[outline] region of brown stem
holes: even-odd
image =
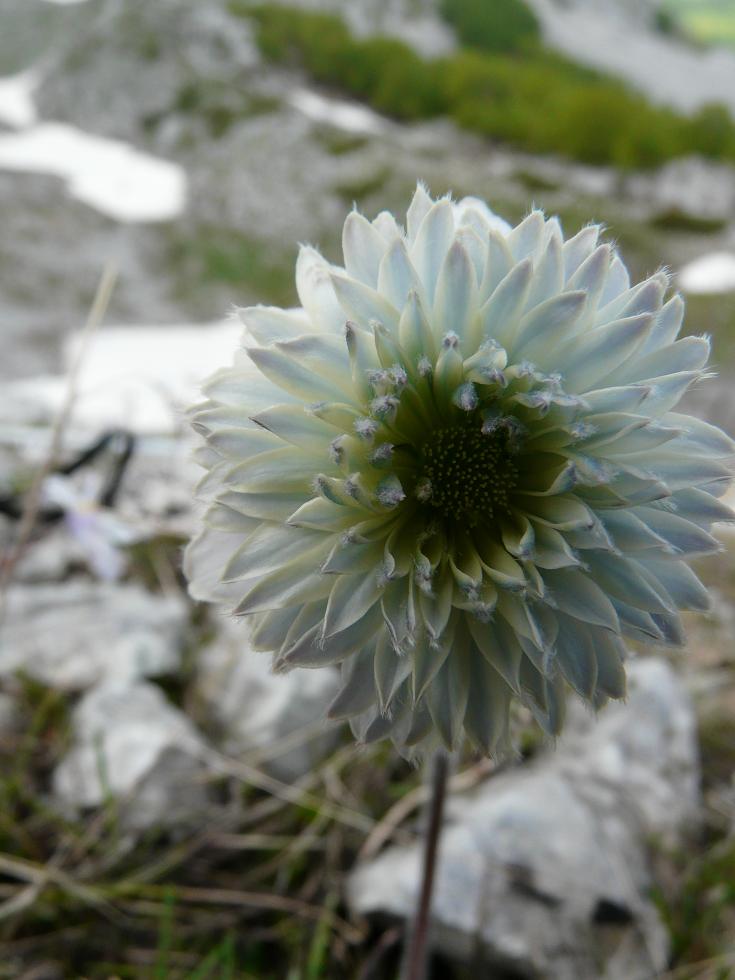
[[[438,846],[441,830],[449,767],[449,761],[445,752],[440,750],[434,755],[431,792],[428,804],[428,823],[425,834],[423,860],[423,873],[418,903],[404,962],[403,980],[425,980],[428,955],[428,942],[432,896],[434,881]]]

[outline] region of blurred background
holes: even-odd
[[[342,221],[354,202],[371,218],[384,208],[402,214],[420,177],[434,194],[477,195],[514,223],[535,204],[560,215],[567,237],[592,219],[604,223],[637,280],[666,265],[688,301],[687,333],[712,334],[715,379],[690,396],[687,408],[735,432],[735,0],[232,0],[0,0],[0,978],[393,978],[415,885],[422,790],[421,774],[385,747],[355,749],[346,732],[321,721],[336,681],[326,670],[273,677],[237,626],[187,600],[179,554],[195,523],[191,499],[196,474],[183,412],[203,375],[229,360],[240,330],[228,316],[233,305],[297,303],[292,271],[298,242],[310,242],[337,262]],[[699,564],[716,602],[711,616],[690,621],[688,650],[632,659],[629,703],[607,709],[597,724],[574,706],[568,732],[552,754],[521,710],[514,720],[520,757],[499,767],[469,756],[458,761],[438,893],[434,978],[568,979],[735,978],[735,542],[723,529],[723,553]]]

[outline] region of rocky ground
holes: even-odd
[[[593,218],[604,221],[638,277],[664,263],[676,272],[701,255],[735,248],[735,171],[696,160],[677,161],[658,173],[628,174],[526,156],[472,137],[443,122],[404,127],[313,88],[302,77],[263,69],[246,21],[229,17],[224,4],[163,0],[154,4],[97,0],[68,6],[5,0],[15,42],[0,32],[0,75],[39,65],[34,97],[40,117],[120,140],[181,166],[187,180],[187,205],[181,216],[165,222],[121,223],[76,199],[61,178],[0,171],[0,321],[4,394],[0,408],[0,498],[23,496],[47,450],[49,430],[64,396],[71,337],[85,319],[103,267],[113,262],[119,273],[105,323],[87,352],[61,454],[68,461],[108,428],[134,428],[137,442],[113,510],[89,513],[89,494],[114,464],[114,453],[90,466],[91,476],[58,489],[67,502],[64,519],[37,524],[3,594],[0,657],[0,977],[390,977],[397,961],[401,923],[415,896],[422,788],[419,774],[383,747],[357,750],[344,732],[321,721],[335,681],[327,671],[272,676],[264,659],[248,650],[247,630],[189,602],[180,571],[180,549],[193,528],[191,446],[179,411],[207,366],[225,358],[237,328],[218,322],[234,302],[295,302],[292,269],[297,240],[313,241],[335,257],[341,221],[354,200],[367,212],[403,208],[418,175],[435,191],[479,194],[514,221],[534,202],[560,214],[569,233]],[[725,550],[701,568],[717,599],[712,617],[691,621],[689,650],[670,659],[647,656],[632,662],[630,701],[607,711],[596,726],[580,708],[556,752],[542,743],[522,712],[515,720],[519,759],[498,768],[471,757],[458,759],[438,891],[434,977],[566,978],[735,977],[729,938],[735,930],[735,783],[735,662],[732,649],[735,543],[725,537]],[[718,378],[690,406],[734,430],[735,297],[691,295],[689,330],[712,332]],[[453,43],[428,1],[347,5],[357,31],[389,28],[431,54]],[[10,514],[0,517],[3,556],[13,555],[19,522]]]

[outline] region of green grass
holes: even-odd
[[[677,25],[693,38],[703,43],[710,44],[714,43],[735,45],[735,7],[730,0],[665,0],[663,10],[672,17]]]
[[[539,24],[531,9],[521,0],[442,0],[441,12],[446,21],[455,29],[461,43],[467,47],[505,53],[527,49],[537,44],[541,35]]]
[[[215,226],[198,227],[195,234],[174,238],[170,244],[167,263],[170,268],[177,294],[190,300],[197,309],[202,305],[202,295],[210,295],[213,287],[224,287],[231,296],[232,301],[245,302],[250,298],[259,302],[287,307],[292,306],[297,302],[294,283],[295,249],[281,249],[240,233]]]
[[[718,160],[735,160],[735,123],[721,106],[707,106],[691,119],[665,108],[654,106],[619,82],[569,62],[542,49],[535,40],[506,40],[504,51],[465,48],[447,58],[431,61],[420,58],[413,49],[397,39],[380,37],[354,38],[340,17],[288,7],[250,4],[247,0],[229,0],[230,12],[254,20],[258,44],[266,59],[306,71],[314,81],[364,101],[378,111],[399,120],[411,121],[448,115],[466,129],[533,153],[556,154],[590,164],[612,164],[621,168],[654,167],[679,156],[697,153]],[[452,15],[457,17],[477,8],[459,4]]]

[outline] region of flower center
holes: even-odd
[[[498,511],[508,511],[510,496],[517,482],[518,473],[509,444],[509,434],[506,428],[500,427],[488,433],[482,433],[480,419],[474,414],[460,424],[435,430],[423,447],[423,468],[419,485],[419,496],[448,518],[462,519],[471,524],[491,517]]]

